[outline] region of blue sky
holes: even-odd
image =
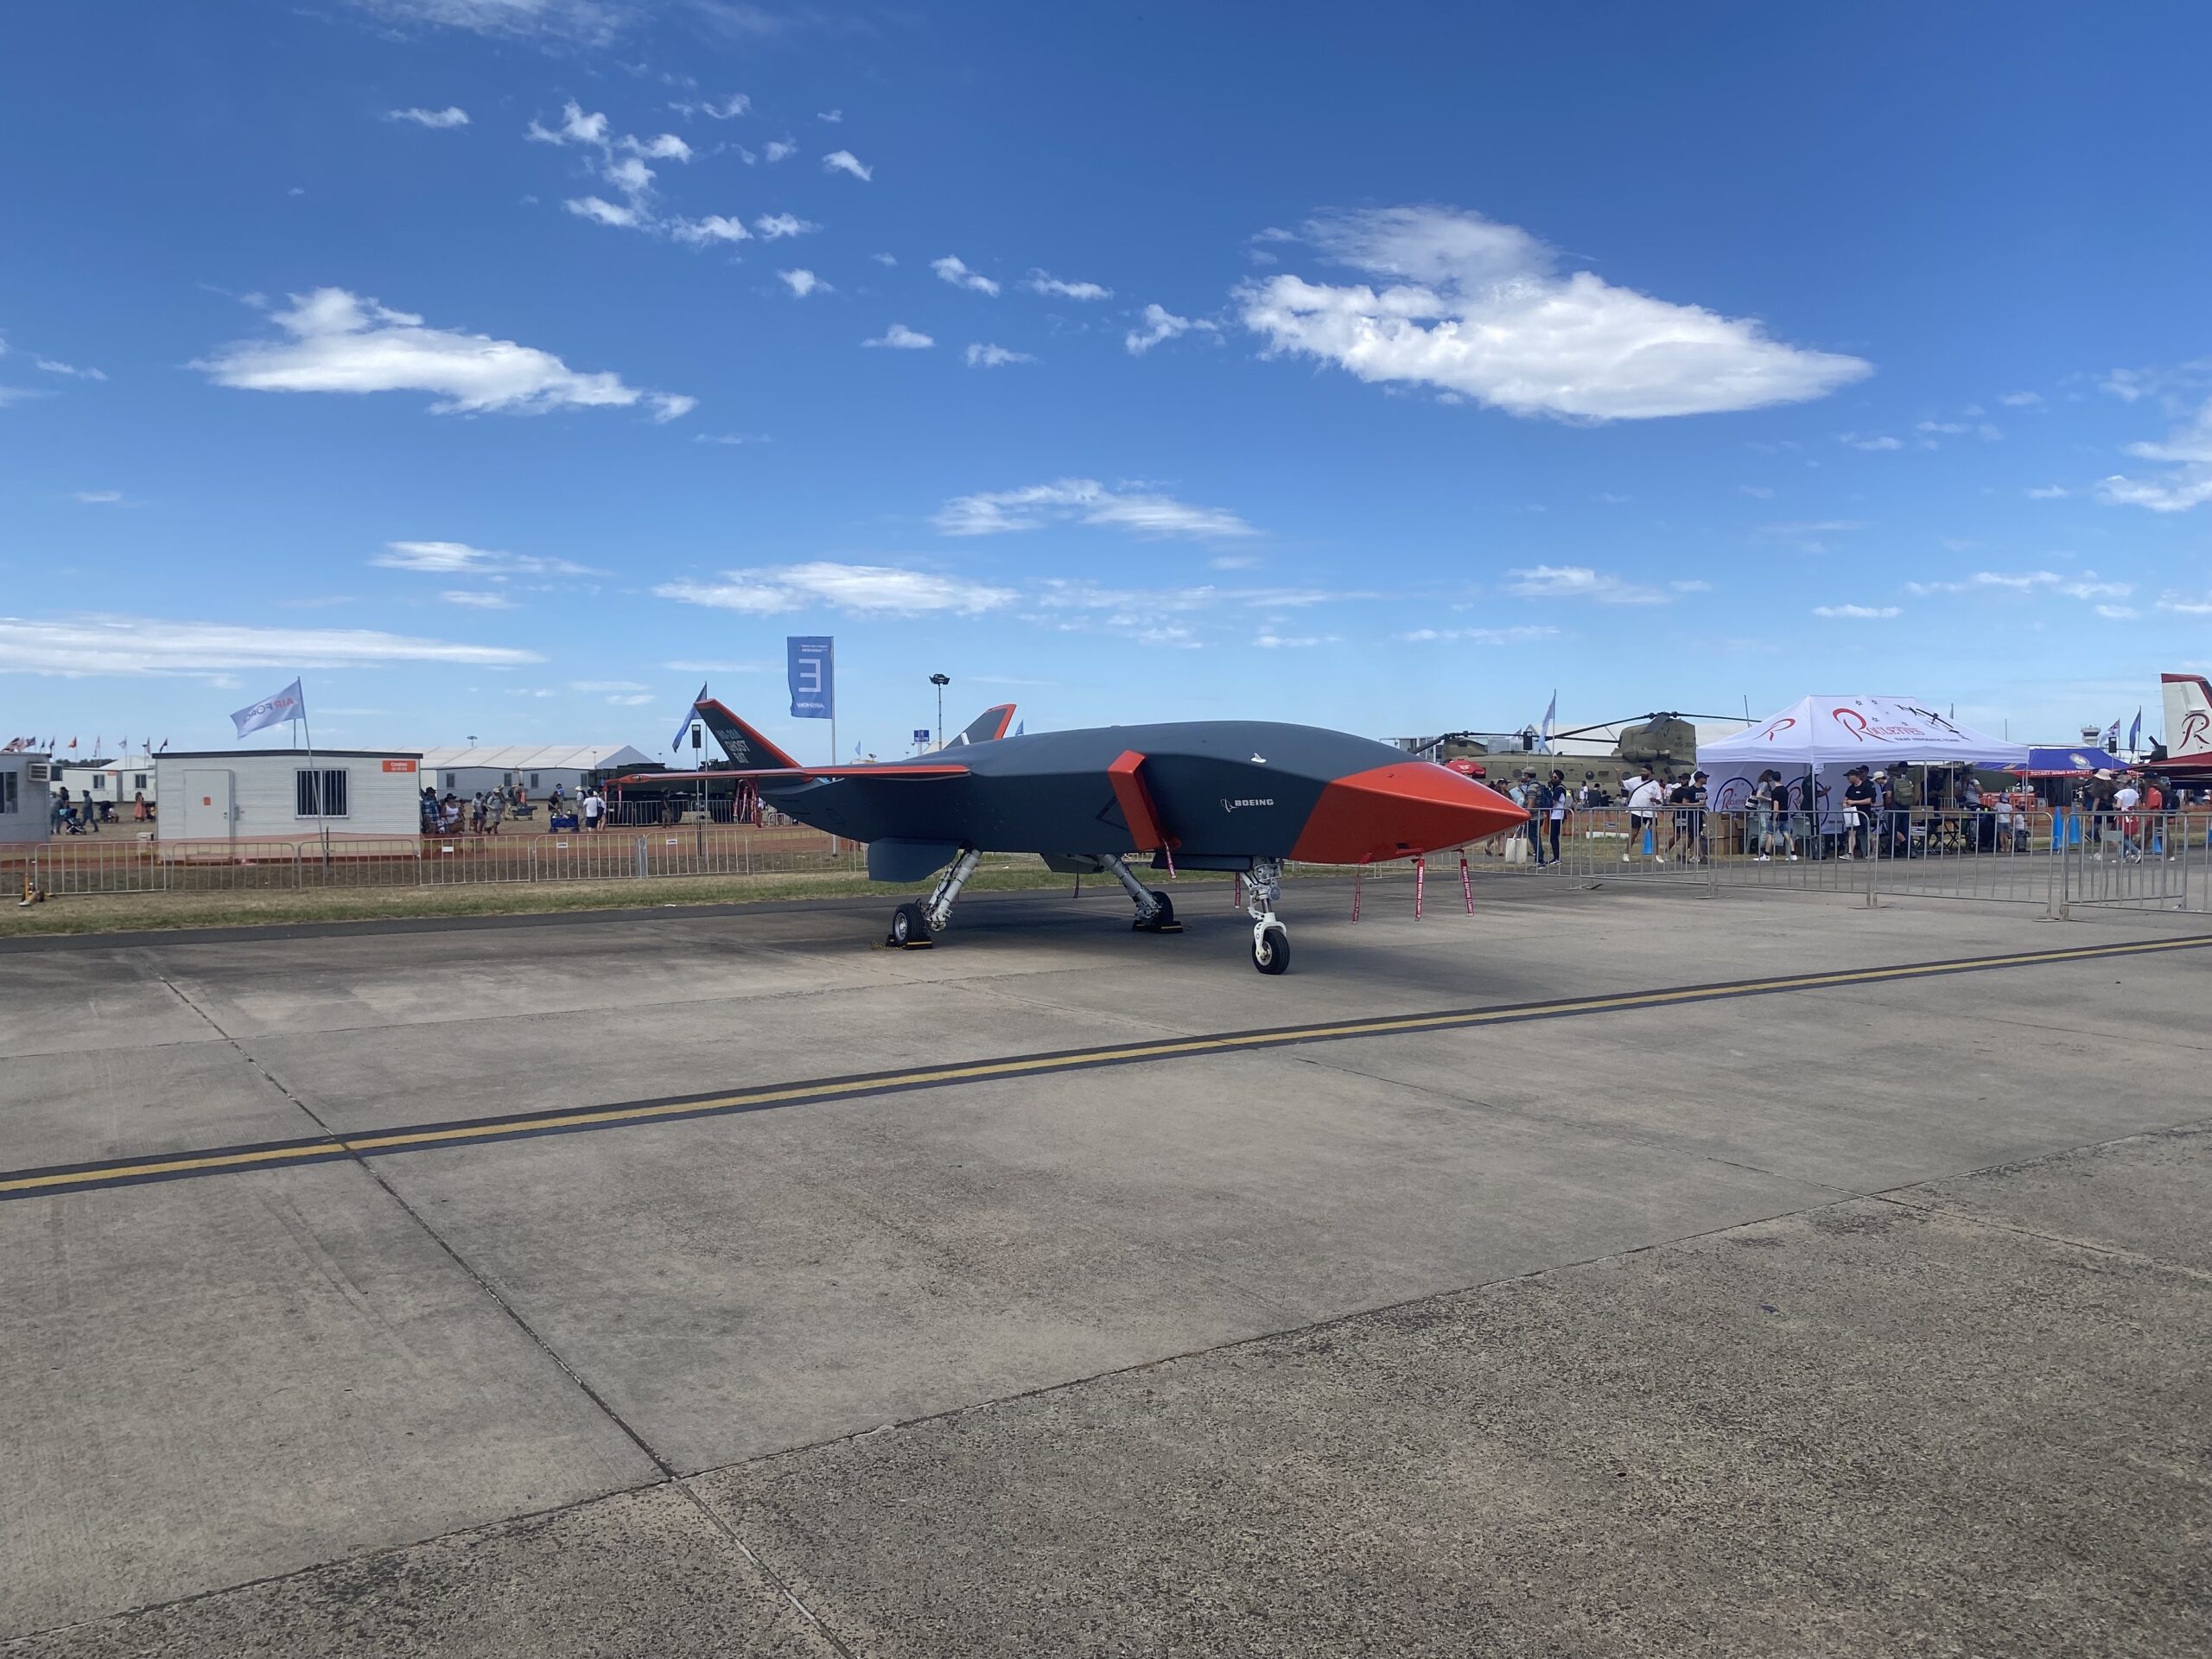
[[[1287,717],[1380,735],[1530,721],[1558,689],[1561,721],[1773,707],[1808,690],[1904,691],[2054,741],[2156,701],[2158,672],[2212,662],[2212,226],[2196,175],[2212,131],[2200,80],[2212,19],[2184,5],[1762,7],[1325,8],[802,7],[716,0],[245,0],[229,7],[41,7],[17,17],[0,79],[20,139],[0,178],[0,733],[227,741],[228,711],[301,675],[327,744],[624,740],[658,752],[701,680],[805,754],[827,753],[823,728],[784,719],[784,636],[836,635],[843,744],[893,754],[931,715],[930,672],[952,676],[947,716],[1012,697],[1033,728],[1189,716]]]

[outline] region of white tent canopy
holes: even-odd
[[[1709,799],[1719,810],[1742,807],[1759,772],[1771,766],[1793,784],[1813,770],[1832,788],[1848,767],[1863,765],[1872,769],[1920,765],[1968,764],[1988,769],[2015,769],[2027,765],[2027,746],[2001,740],[1957,724],[1921,700],[1902,696],[1817,695],[1801,699],[1742,732],[1699,747],[1700,766],[1708,772]]]

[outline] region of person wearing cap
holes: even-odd
[[[1853,766],[1847,773],[1844,796],[1846,844],[1841,858],[1847,862],[1855,856],[1867,855],[1866,841],[1862,839],[1871,824],[1877,796],[1866,766]]]
[[[1561,859],[1560,841],[1569,808],[1569,792],[1564,772],[1555,768],[1551,772],[1543,790],[1543,802],[1548,825],[1551,861],[1556,866]]]
[[[1709,797],[1709,774],[1700,769],[1693,772],[1682,791],[1683,802],[1690,810],[1682,814],[1683,825],[1689,850],[1688,856],[1701,865],[1709,861],[1710,848],[1707,836],[1706,808]]]
[[[1528,813],[1525,831],[1535,863],[1540,869],[1546,864],[1542,826],[1548,792],[1538,779],[1538,775],[1533,768],[1525,768],[1520,773],[1515,798],[1526,807]]]

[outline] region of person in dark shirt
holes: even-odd
[[[1847,861],[1856,856],[1871,855],[1871,828],[1878,797],[1866,768],[1861,766],[1850,769],[1844,794],[1846,846],[1842,857]]]

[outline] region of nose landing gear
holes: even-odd
[[[1274,915],[1273,906],[1280,899],[1282,861],[1278,859],[1257,859],[1245,879],[1248,912],[1253,919],[1252,957],[1255,968],[1262,974],[1275,976],[1287,972],[1290,957],[1287,930]]]

